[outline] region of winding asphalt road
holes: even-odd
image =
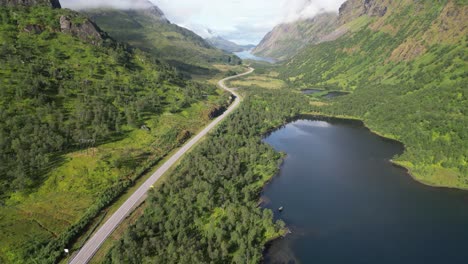
[[[70,263],[73,264],[83,264],[88,263],[106,239],[129,214],[139,205],[143,202],[146,197],[147,192],[155,182],[156,182],[190,149],[222,121],[232,113],[240,103],[241,98],[237,93],[226,86],[225,81],[240,77],[251,73],[255,70],[252,67],[247,72],[234,76],[229,77],[219,81],[218,84],[222,89],[226,90],[235,96],[235,100],[229,108],[220,116],[213,121],[198,134],[194,137],[181,148],[168,160],[146,181],[128,198],[125,202],[92,236],[79,251]]]

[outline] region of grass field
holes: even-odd
[[[277,72],[262,72],[264,71],[258,73],[254,72],[254,74],[238,79],[232,80],[228,82],[228,86],[236,88],[244,88],[255,87],[267,89],[277,89],[286,88],[287,84],[282,80],[277,78]]]

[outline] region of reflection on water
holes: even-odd
[[[263,195],[266,202],[263,207],[272,209],[276,219],[282,219],[293,232],[284,238],[272,242],[265,254],[265,263],[335,263],[366,264],[423,263],[432,264],[447,263],[464,264],[468,261],[468,192],[428,187],[415,181],[402,169],[392,165],[389,161],[394,155],[402,153],[403,145],[374,135],[359,122],[340,120],[297,120],[270,134],[264,141],[287,154],[280,172],[265,188]],[[284,207],[284,212],[278,212],[278,207]]]

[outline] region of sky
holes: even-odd
[[[256,44],[275,26],[281,23],[290,22],[301,19],[310,18],[321,12],[337,12],[340,6],[345,0],[150,0],[160,8],[171,22],[190,29],[203,37],[210,37],[209,30],[222,37],[240,44]],[[61,0],[62,6],[68,8],[80,10],[87,7],[93,7],[110,6],[121,9],[138,8],[140,0]]]

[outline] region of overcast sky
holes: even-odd
[[[240,44],[257,44],[263,37],[267,33],[276,25],[283,22],[289,22],[300,19],[312,17],[318,13],[325,11],[338,11],[339,6],[346,0],[150,0],[155,4],[164,12],[170,21],[177,24],[188,28],[205,37],[209,36],[206,29],[210,29],[217,34],[225,38]],[[131,0],[61,0],[62,6],[74,9],[78,9],[87,7],[108,6],[110,5],[115,7],[124,9],[134,6],[139,1]]]

